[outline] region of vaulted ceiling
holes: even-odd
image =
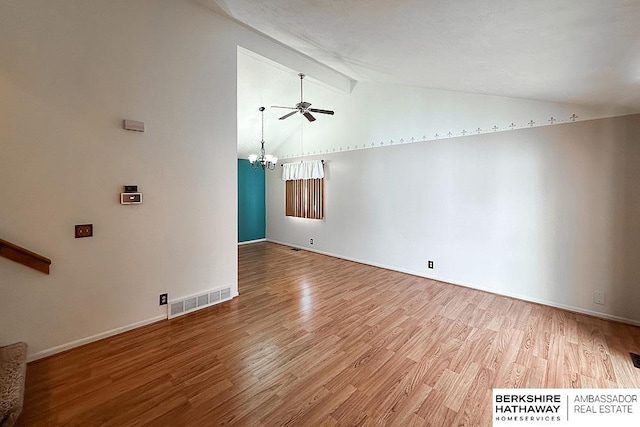
[[[269,0],[199,0],[206,6],[262,33],[358,81],[376,82],[596,106],[624,106],[640,111],[640,0],[540,0],[534,1],[492,0],[399,0]]]

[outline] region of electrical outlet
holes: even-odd
[[[93,236],[93,224],[83,224],[81,225],[75,225],[75,238],[80,238],[89,237]]]
[[[605,303],[605,292],[603,291],[594,291],[593,296],[593,301],[595,304],[604,305]]]
[[[313,239],[310,239],[309,241],[310,245],[313,245],[314,243]]]
[[[434,267],[434,262],[430,260],[428,262],[428,267],[429,269],[433,269]]]
[[[159,305],[166,305],[168,302],[168,294],[166,293],[162,293],[164,294],[160,294],[159,299]]]

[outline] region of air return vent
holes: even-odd
[[[231,287],[226,287],[220,289],[208,291],[209,292],[186,297],[169,302],[169,310],[168,317],[171,318],[175,317],[213,305],[217,303],[231,299]]]

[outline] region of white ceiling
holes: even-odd
[[[258,107],[264,106],[264,136],[267,153],[273,154],[284,141],[291,137],[299,134],[302,119],[306,122],[302,115],[297,114],[284,120],[277,119],[291,111],[286,109],[269,108],[274,105],[285,106],[293,106],[300,101],[300,81],[298,72],[245,49],[240,48],[238,55],[238,157],[244,158],[252,153],[259,154],[261,135],[261,114]],[[336,90],[320,83],[311,76],[304,78],[304,99],[313,102],[312,108],[331,109],[336,105],[331,96],[336,94]],[[333,116],[314,114],[317,120],[315,124],[321,124],[325,121],[333,119]]]
[[[268,0],[200,0],[206,5],[358,81],[377,82],[595,106],[624,106],[640,111],[640,0],[634,0],[455,0]]]

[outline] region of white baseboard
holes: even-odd
[[[255,243],[260,242],[264,242],[268,240],[266,238],[262,238],[262,239],[251,240],[251,241],[238,242],[238,246],[243,245]]]
[[[167,319],[167,315],[165,314],[137,322],[107,331],[91,336],[74,341],[37,352],[32,354],[28,354],[27,358],[27,362],[29,362],[49,356],[86,344],[106,338],[134,329]]]
[[[608,320],[611,320],[636,326],[640,326],[640,321],[596,311],[586,309],[574,306],[562,304],[555,302],[509,292],[505,292],[489,288],[481,287],[459,282],[453,281],[449,279],[435,276],[427,276],[420,272],[413,271],[345,256],[323,251],[316,250],[305,246],[299,246],[271,239],[266,241],[301,249],[320,254],[376,267],[408,274],[455,285],[503,296],[534,303],[579,313]]]

